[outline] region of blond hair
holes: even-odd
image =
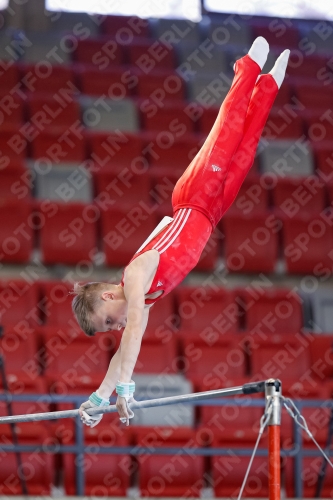
[[[95,335],[96,331],[92,323],[91,316],[94,312],[99,299],[98,292],[104,291],[112,286],[111,284],[100,282],[92,282],[82,285],[75,282],[72,294],[75,295],[72,302],[72,309],[77,321],[79,325],[86,335],[91,336]]]

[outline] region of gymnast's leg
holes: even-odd
[[[286,49],[277,60],[272,70],[269,74],[260,76],[256,84],[250,103],[245,122],[244,135],[240,144],[230,163],[224,187],[222,210],[217,216],[221,218],[231,205],[236,197],[243,182],[253,163],[259,140],[278,91],[282,83],[284,77],[290,51]]]
[[[174,211],[188,207],[194,208],[202,212],[214,223],[214,219],[210,215],[210,209],[216,199],[220,199],[221,192],[223,192],[223,186],[230,162],[242,139],[244,132],[245,121],[252,93],[257,79],[266,60],[269,48],[265,39],[259,37],[254,42],[248,54],[235,63],[235,76],[231,87],[221,107],[217,118],[210,133],[201,149],[177,183],[173,193],[172,200]]]

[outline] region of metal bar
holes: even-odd
[[[151,407],[157,407],[180,403],[197,403],[195,402],[222,396],[230,396],[255,393],[264,392],[265,381],[251,384],[245,384],[242,386],[190,394],[162,398],[143,401],[134,402],[129,405],[132,410]],[[23,415],[19,415],[11,417],[0,417],[0,424],[16,422],[26,422],[76,417],[80,414],[78,409],[72,410],[49,412]],[[111,405],[106,407],[96,408],[86,410],[89,415],[101,414],[117,412],[116,405]]]

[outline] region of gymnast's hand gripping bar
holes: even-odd
[[[138,409],[163,406],[181,403],[195,402],[218,397],[239,395],[243,394],[264,393],[266,384],[265,380],[260,382],[250,383],[235,387],[190,394],[134,402],[129,405],[131,409]],[[0,424],[10,423],[31,422],[56,419],[77,417],[79,414],[79,409],[74,410],[58,411],[32,414],[20,415],[4,417],[0,417]],[[110,406],[87,409],[86,411],[89,415],[110,413],[117,412],[116,404]]]

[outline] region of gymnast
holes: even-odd
[[[259,140],[275,98],[284,78],[290,52],[286,50],[280,55],[269,74],[260,74],[268,56],[269,48],[267,41],[261,36],[254,41],[247,55],[236,61],[234,68],[235,75],[229,92],[221,106],[216,120],[203,146],[176,184],[172,196],[173,218],[165,217],[136,253],[125,269],[120,284],[98,283],[76,284],[74,288],[73,311],[82,330],[90,337],[99,332],[124,329],[120,345],[112,359],[105,377],[100,386],[80,407],[79,411],[83,424],[93,427],[99,423],[103,415],[89,416],[85,410],[93,407],[109,405],[109,398],[115,388],[118,396],[116,404],[121,421],[128,425],[133,413],[128,405],[133,399],[135,384],[131,378],[139,354],[142,338],[147,324],[150,307],[176,287],[195,266],[214,228],[234,200],[245,177],[252,165]]]

